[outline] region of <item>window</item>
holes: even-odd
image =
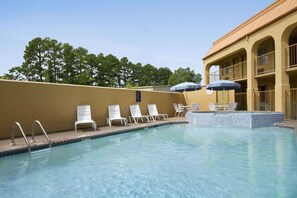
[[[257,54],[258,58],[257,59],[257,65],[264,65],[268,64],[267,48],[265,47],[258,49]]]

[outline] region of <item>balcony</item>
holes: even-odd
[[[225,80],[234,80],[232,81],[239,80],[243,80],[247,78],[247,62],[245,61],[233,65],[231,66],[225,67],[217,71],[210,73],[210,79],[211,83],[212,81],[224,79]]]
[[[257,58],[255,58],[255,76],[263,75],[267,74],[271,74],[275,72],[275,53],[274,51],[261,55],[262,56],[257,56]]]
[[[293,69],[297,69],[297,44],[293,44],[295,45],[292,45],[286,48],[286,55],[287,59],[286,64],[286,69],[288,70]]]

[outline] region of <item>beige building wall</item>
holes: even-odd
[[[121,108],[121,112],[122,116],[126,116],[125,107],[128,111],[129,116],[130,112],[128,109],[130,104],[136,104],[136,90],[85,86],[42,83],[12,81],[0,80],[1,99],[0,106],[1,111],[0,118],[0,138],[9,138],[11,135],[13,122],[19,122],[27,135],[31,135],[31,126],[33,121],[37,119],[41,122],[47,132],[53,132],[69,130],[73,130],[76,117],[76,105],[87,104],[91,105],[92,116],[98,126],[105,126],[108,115],[107,108],[109,104],[119,104]],[[186,103],[184,95],[180,93],[164,92],[141,91],[141,102],[137,103],[140,107],[143,114],[148,114],[147,108],[147,104],[154,103],[157,105],[159,113],[166,113],[170,116],[174,116],[174,111],[172,103]],[[18,130],[15,135],[20,136],[20,132]]]
[[[247,85],[247,108],[251,111],[256,109],[255,105],[256,97],[259,93],[258,86],[264,85],[268,85],[268,89],[275,90],[275,111],[286,113],[285,106],[286,91],[296,86],[295,79],[297,79],[296,68],[288,70],[286,68],[287,56],[286,49],[289,45],[289,38],[293,29],[297,27],[297,10],[290,10],[290,12],[282,16],[277,18],[273,21],[265,26],[261,27],[250,33],[244,34],[242,30],[249,26],[253,27],[258,25],[251,20],[247,24],[243,24],[233,31],[223,37],[212,46],[211,53],[204,58],[204,83],[209,84],[210,77],[209,76],[209,71],[210,67],[220,65],[220,64],[233,58],[234,54],[238,54],[242,51],[246,51],[247,63],[247,75],[245,82],[241,81],[238,83],[243,83]],[[273,51],[273,63],[275,66],[274,70],[268,74],[260,75],[262,76],[255,77],[255,71],[257,71],[256,64],[257,50],[263,46],[267,46],[267,53]],[[290,9],[290,7],[280,7],[284,5],[291,3],[292,6],[296,7],[296,1],[289,0],[289,1],[281,0],[268,9],[272,10],[279,5],[279,10],[284,9]],[[243,37],[229,45],[224,45],[224,43],[228,43],[228,39],[233,40],[238,34],[242,34]],[[264,14],[262,19],[261,17],[254,19],[264,24],[264,20],[270,20],[269,16]],[[276,15],[278,12],[272,12],[271,16]],[[261,16],[261,13],[255,16]],[[216,47],[218,46],[224,46],[222,47]]]

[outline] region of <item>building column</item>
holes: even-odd
[[[209,73],[210,69],[210,66],[204,62],[204,85],[208,85],[210,81],[210,77]]]
[[[254,62],[255,56],[253,52],[252,53],[251,47],[250,49],[246,49],[247,51],[247,110],[249,111],[253,111],[256,109],[255,104],[255,98],[259,98],[259,97],[258,90],[258,84],[256,79],[255,78],[255,60]],[[254,97],[257,96],[258,96],[258,97]]]
[[[286,91],[290,89],[289,78],[288,74],[286,72],[286,56],[285,52],[286,42],[282,42],[281,36],[280,36],[276,38],[275,39],[275,89],[275,110],[276,112],[280,112],[287,113],[285,112],[286,106]]]

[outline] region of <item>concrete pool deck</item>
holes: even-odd
[[[137,124],[133,123],[129,123],[128,126],[123,126],[119,125],[110,127],[108,126],[104,126],[98,127],[98,130],[94,131],[89,128],[83,131],[79,129],[76,134],[74,130],[70,131],[51,133],[47,133],[52,142],[52,146],[57,146],[70,143],[83,141],[94,138],[102,137],[115,134],[123,133],[131,131],[145,128],[158,126],[175,123],[187,123],[185,117],[172,117],[167,120],[156,121],[148,123],[139,123]],[[4,139],[0,140],[0,157],[12,155],[19,153],[23,153],[28,151],[28,148],[23,137],[19,137],[15,138],[16,145],[10,147],[11,139]],[[31,149],[34,151],[43,148],[48,148],[48,144],[46,139],[44,135],[36,135],[34,144],[31,143]],[[29,142],[31,140],[31,136],[27,136]]]
[[[121,125],[109,127],[108,126],[98,127],[98,131],[94,131],[90,129],[83,131],[79,130],[76,134],[74,130],[72,131],[61,132],[53,133],[48,134],[52,142],[52,146],[57,146],[70,143],[83,141],[94,138],[102,137],[115,134],[123,133],[131,131],[145,128],[158,126],[175,123],[188,123],[185,117],[172,117],[167,120],[156,121],[148,123],[140,123],[136,124],[130,122],[128,126],[119,126]],[[12,155],[19,153],[23,153],[28,151],[26,143],[22,137],[19,137],[15,139],[16,146],[9,146],[11,139],[4,139],[0,140],[0,157]],[[32,150],[37,150],[43,148],[48,148],[48,144],[46,139],[44,135],[36,135],[35,138],[36,142],[32,146]],[[280,127],[291,128],[295,129],[297,135],[297,122],[291,121],[287,121],[283,123],[277,123],[273,126]],[[30,140],[32,136],[27,136],[28,140]]]

